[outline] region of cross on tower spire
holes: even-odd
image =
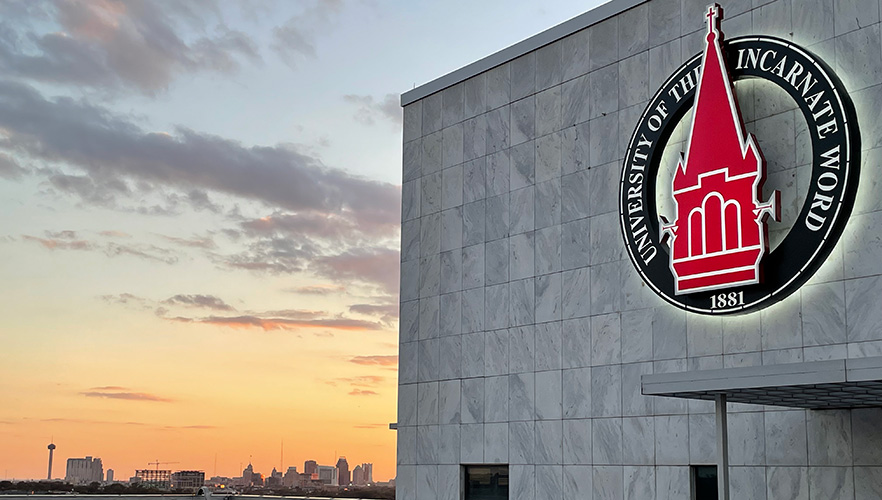
[[[720,18],[722,17],[722,7],[718,4],[713,4],[708,7],[708,11],[706,15],[708,19],[708,35],[719,31]]]

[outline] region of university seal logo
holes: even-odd
[[[646,283],[666,301],[690,311],[708,314],[729,314],[759,309],[782,299],[800,287],[818,268],[836,244],[852,207],[857,186],[860,144],[854,109],[842,84],[821,60],[788,41],[758,35],[725,41],[720,23],[724,11],[716,3],[706,9],[707,27],[704,52],[692,58],[673,74],[651,100],[635,130],[626,155],[620,190],[620,208],[622,231],[631,260]],[[786,92],[804,117],[810,141],[810,183],[795,221],[774,249],[770,247],[769,220],[780,220],[782,207],[780,190],[763,191],[768,175],[759,139],[747,131],[732,82],[751,78],[765,79]],[[675,165],[662,165],[663,152],[678,124],[691,109],[691,121],[670,182],[659,182],[659,173]],[[668,199],[670,220],[659,212],[659,199]]]

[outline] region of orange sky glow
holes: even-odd
[[[396,355],[362,356],[365,347],[393,351],[394,331],[383,331],[375,342],[364,342],[363,333],[342,329],[315,335],[309,330],[281,329],[265,331],[257,324],[252,332],[212,325],[169,323],[159,318],[142,320],[140,325],[128,327],[128,335],[138,339],[121,352],[117,332],[99,326],[86,334],[46,342],[18,339],[15,358],[4,359],[0,371],[0,389],[4,402],[0,411],[0,472],[3,478],[45,478],[50,439],[57,445],[53,477],[63,477],[67,457],[101,456],[105,469],[114,468],[116,479],[126,479],[152,461],[173,462],[164,468],[205,470],[207,477],[217,474],[234,478],[251,459],[257,471],[268,475],[272,469],[295,466],[302,472],[304,460],[314,459],[321,464],[334,465],[337,455],[346,456],[351,466],[372,461],[375,481],[394,478],[395,434],[387,425],[395,420]],[[250,339],[255,333],[269,338]],[[58,326],[76,331],[75,325]]]

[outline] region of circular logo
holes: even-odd
[[[709,25],[706,50],[685,63],[666,81],[650,101],[630,139],[620,183],[620,221],[628,254],[645,282],[667,302],[691,312],[714,315],[749,312],[766,307],[793,293],[813,275],[838,241],[853,206],[858,183],[860,140],[853,104],[840,81],[822,61],[789,41],[763,36],[746,36],[722,42],[719,31]],[[756,138],[745,132],[731,82],[746,79],[764,79],[789,94],[804,119],[811,148],[810,184],[792,227],[774,249],[770,250],[767,219],[780,215],[780,192],[761,199],[766,166]],[[662,154],[678,123],[693,108],[692,124],[670,186],[658,185]],[[655,195],[670,191],[675,210],[674,221],[660,217]]]

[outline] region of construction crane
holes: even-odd
[[[148,465],[156,465],[156,470],[158,471],[159,470],[159,466],[163,464],[175,464],[180,462],[173,461],[161,462],[157,460],[158,461],[153,462],[149,462]]]

